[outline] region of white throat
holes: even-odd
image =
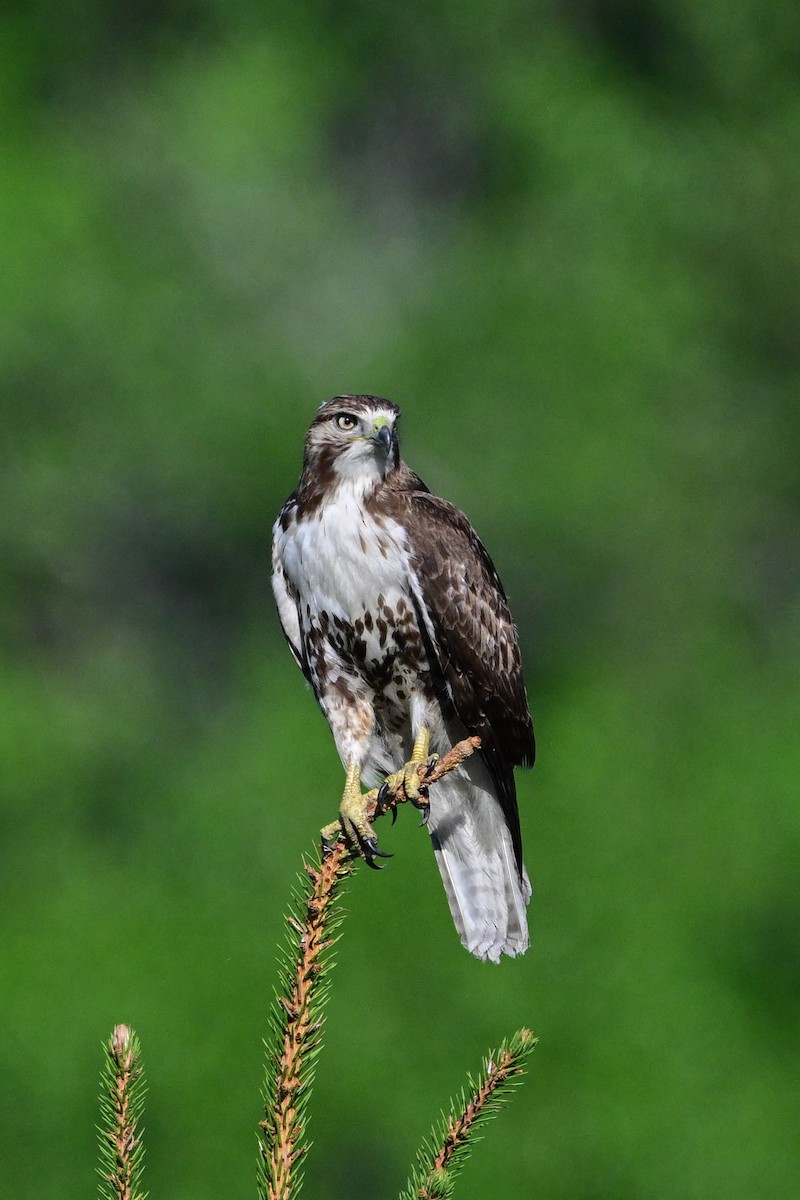
[[[389,460],[378,454],[368,441],[354,443],[334,459],[333,466],[337,481],[336,493],[344,488],[355,497],[362,498],[384,480],[390,469]]]

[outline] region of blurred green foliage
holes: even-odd
[[[318,1199],[395,1194],[431,1115],[497,1039],[526,1024],[542,1039],[526,1086],[465,1172],[464,1195],[731,1200],[798,1189],[800,642],[800,230],[800,7],[744,0],[547,0],[482,4],[169,0],[165,3],[19,0],[1,13],[0,404],[2,948],[0,1177],[3,1195],[54,1198],[92,1191],[100,1044],[118,1020],[140,1032],[149,1079],[147,1187],[169,1200],[254,1194],[261,1047],[282,914],[301,853],[336,806],[342,777],[328,732],[282,643],[268,590],[270,523],[298,475],[302,435],[315,406],[338,391],[374,390],[403,406],[405,455],[428,483],[470,513],[498,563],[520,626],[541,761],[519,781],[535,940],[524,960],[486,969],[458,946],[425,837],[405,814],[384,841],[397,855],[382,875],[354,879],[315,1097],[307,1192]]]

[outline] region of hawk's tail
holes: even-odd
[[[517,870],[511,838],[501,807],[493,792],[489,773],[477,755],[459,769],[442,778],[432,790],[429,830],[453,918],[463,945],[480,959],[498,962],[502,953],[513,956],[523,953],[529,945],[526,909],[532,891],[526,872]]]

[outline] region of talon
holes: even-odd
[[[375,798],[375,816],[381,816],[390,810],[392,818],[392,825],[396,824],[397,816],[397,804],[396,799],[387,783],[384,783],[377,791]]]
[[[364,832],[351,822],[351,833],[349,833],[350,840],[356,844],[361,855],[367,864],[373,869],[383,869],[374,861],[376,857],[386,859],[393,857],[391,853],[380,848],[376,836],[372,833]]]
[[[370,855],[387,859],[393,857],[392,853],[384,851],[379,846],[376,836],[364,837],[359,834],[359,843],[362,847],[367,849]]]
[[[435,753],[428,756],[428,758],[422,763],[418,769],[424,769],[425,773],[425,779],[427,779],[440,759],[440,755]],[[420,791],[427,794],[427,783],[420,783]]]
[[[378,798],[385,808],[392,806],[396,806],[398,802],[398,797],[397,793],[399,788],[404,787],[405,781],[404,768],[389,775],[388,775],[378,791]]]
[[[361,793],[360,782],[360,771],[354,763],[348,769],[344,793],[340,806],[338,824],[354,854],[360,854],[371,868],[380,869],[374,858],[390,858],[391,854],[380,849],[370,821],[370,815],[375,805],[375,811],[379,813],[385,809],[385,799],[374,789],[366,793]],[[337,823],[326,827],[323,833],[329,835],[337,829]]]
[[[376,870],[382,870],[382,866],[374,861],[375,857],[388,858],[393,856],[389,853],[384,851],[379,848],[376,837],[363,835],[361,831],[354,827],[354,831],[357,842],[362,855],[367,865]]]
[[[427,787],[423,786],[420,787],[418,797],[411,797],[411,802],[416,809],[422,814],[422,819],[420,823],[420,827],[427,826],[430,816],[430,805]]]
[[[376,862],[374,858],[370,852],[365,840],[359,837],[359,844],[362,857],[367,866],[374,870],[378,871],[383,869],[382,865]]]

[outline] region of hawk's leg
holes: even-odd
[[[348,768],[344,792],[339,810],[339,819],[323,828],[321,834],[323,841],[333,843],[343,831],[347,843],[353,846],[357,846],[368,865],[379,870],[374,860],[375,856],[384,857],[391,857],[391,855],[379,849],[376,836],[368,818],[368,813],[376,794],[375,790],[362,794],[360,780],[360,767],[352,763]]]
[[[391,803],[392,796],[401,788],[410,802],[423,813],[423,824],[427,824],[430,808],[425,785],[419,782],[419,768],[424,765],[430,769],[440,756],[429,754],[430,742],[430,732],[424,725],[419,731],[413,747],[411,760],[398,771],[388,776],[378,792],[377,799],[377,811],[384,811]]]

